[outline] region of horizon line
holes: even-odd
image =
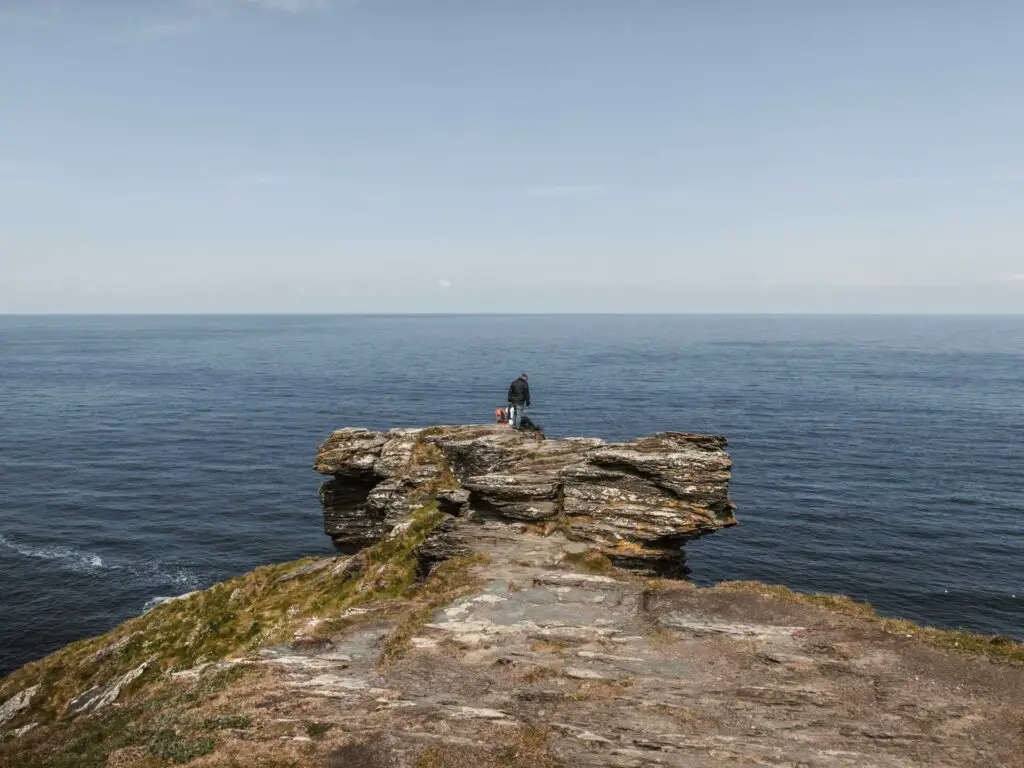
[[[364,312],[271,311],[177,311],[155,312],[120,311],[98,312],[64,312],[34,311],[6,312],[0,310],[0,317],[6,318],[11,317],[530,317],[574,316],[585,317],[697,317],[701,316],[714,317],[955,317],[1024,317],[1024,312],[919,312],[915,311],[857,312],[799,311],[737,311],[733,312],[673,311],[539,311],[517,312],[401,312],[378,311]]]

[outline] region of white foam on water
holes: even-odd
[[[198,574],[183,568],[173,571],[171,581],[174,583],[194,589],[199,585],[199,579]]]
[[[153,562],[121,564],[104,561],[100,555],[80,550],[74,547],[60,546],[32,547],[12,541],[0,533],[0,546],[16,553],[24,557],[55,561],[58,566],[66,570],[77,573],[91,572],[101,570],[125,570],[133,577],[143,582],[159,582],[183,587],[187,590],[195,589],[201,583],[198,574],[186,568],[165,563]]]
[[[181,587],[186,591],[194,590],[201,584],[199,575],[190,569],[169,563],[148,562],[123,566],[112,566],[116,568],[123,568],[129,572],[131,576],[143,583],[159,583],[168,585],[170,588]]]
[[[74,572],[84,572],[102,569],[108,566],[99,555],[83,551],[73,547],[59,546],[52,546],[36,548],[15,543],[0,534],[0,545],[25,557],[58,561],[59,566]]]
[[[172,596],[156,596],[147,600],[143,607],[143,613],[147,613],[154,608],[165,603],[186,598],[196,593],[191,591],[180,595]]]
[[[143,613],[146,613],[158,606],[173,599],[173,596],[155,596],[146,601],[143,607]]]

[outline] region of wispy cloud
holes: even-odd
[[[570,185],[552,185],[531,187],[526,190],[527,195],[533,197],[574,197],[595,195],[603,193],[607,191],[608,187],[604,185],[592,184],[572,184]]]
[[[1020,273],[1016,273],[1007,275],[1003,277],[1003,281],[1007,282],[1016,283],[1020,283],[1024,284],[1024,272]]]
[[[233,8],[238,9],[247,7],[260,9],[268,11],[298,14],[307,12],[322,11],[329,9],[332,4],[331,0],[183,0],[186,4],[194,8],[210,10],[228,10]]]

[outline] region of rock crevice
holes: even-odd
[[[326,531],[341,551],[353,551],[375,543],[424,499],[435,499],[443,511],[461,518],[548,526],[604,552],[617,563],[637,570],[660,573],[680,569],[682,561],[681,545],[685,541],[737,523],[728,490],[731,468],[725,437],[666,432],[623,443],[608,443],[595,439],[550,440],[498,426],[447,426],[379,432],[357,428],[338,429],[321,445],[314,467],[331,478],[320,488]]]

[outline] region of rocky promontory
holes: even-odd
[[[286,768],[534,768],[694,766],[984,767],[1021,765],[1024,742],[1024,648],[1004,638],[933,629],[879,616],[869,607],[843,597],[801,594],[759,583],[726,583],[706,590],[664,575],[681,573],[681,543],[735,523],[728,493],[730,463],[723,438],[673,433],[608,444],[595,440],[548,440],[502,427],[449,427],[383,432],[346,428],[333,433],[320,448],[315,469],[329,477],[322,490],[325,525],[342,553],[265,567],[163,604],[97,638],[75,643],[0,680],[0,766],[23,768],[155,768],[175,765]]]
[[[620,566],[652,574],[679,574],[683,566],[683,542],[737,523],[728,493],[731,465],[724,437],[681,433],[662,433],[624,443],[608,443],[595,439],[547,440],[541,435],[496,425],[431,427],[427,429],[399,429],[383,432],[348,428],[335,431],[321,447],[315,463],[316,470],[333,478],[320,488],[325,512],[325,530],[341,551],[356,551],[382,538],[426,496],[434,497],[445,511],[465,521],[537,524],[545,530],[559,530],[570,540],[585,543]]]

